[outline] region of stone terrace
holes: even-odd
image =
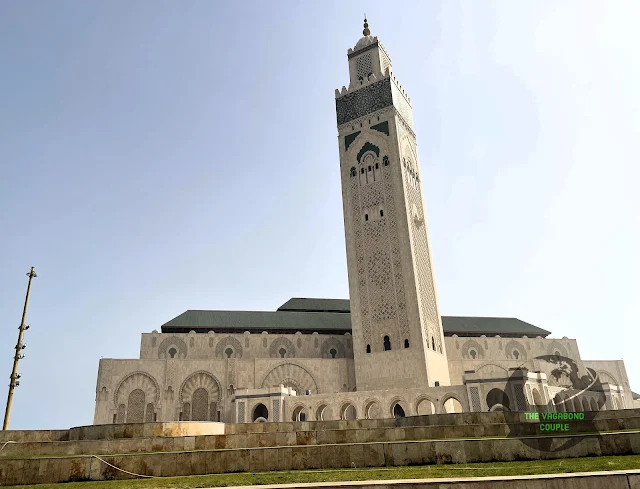
[[[555,452],[541,452],[513,438],[506,438],[511,423],[521,423],[524,428],[523,434],[541,439],[535,424],[525,422],[524,413],[470,413],[422,416],[394,419],[313,422],[265,423],[226,425],[219,423],[160,423],[92,426],[52,431],[0,431],[0,446],[9,441],[0,454],[0,485],[16,484],[134,478],[105,464],[102,460],[133,473],[158,476],[191,475],[245,471],[310,469],[314,468],[369,467],[422,464],[484,462],[640,453],[640,410],[600,411],[593,422],[581,421],[571,422],[573,435],[555,436],[559,445],[573,436],[580,436],[581,442],[570,448]]]

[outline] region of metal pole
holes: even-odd
[[[25,321],[26,317],[32,279],[37,276],[37,275],[33,266],[27,275],[29,278],[25,301],[22,317],[21,324],[19,328],[19,334],[17,343],[15,347],[15,354],[12,372],[10,379],[9,389],[3,425],[3,430],[7,430],[9,422],[11,407],[13,398],[14,388],[19,385],[20,374],[17,373],[18,363],[24,356],[21,352],[27,345],[22,343],[24,332],[29,329],[29,325],[25,325]]]

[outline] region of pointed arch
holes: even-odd
[[[362,156],[367,152],[371,151],[375,153],[376,157],[380,157],[380,148],[377,146],[368,141],[364,143],[364,144],[359,151],[356,158],[358,162],[359,163],[360,163]]]
[[[366,143],[368,143],[377,148],[379,152],[378,156],[391,153],[388,149],[389,143],[388,144],[389,139],[384,135],[377,131],[369,129],[364,129],[354,142],[350,147],[348,151],[345,152],[345,159],[349,161],[359,161],[358,156],[359,152],[364,148]],[[360,157],[361,158],[367,150],[365,150]]]

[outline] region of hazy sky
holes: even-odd
[[[13,429],[62,428],[92,423],[99,358],[137,358],[141,333],[151,331],[188,309],[273,310],[292,296],[348,298],[334,91],[349,82],[346,52],[361,37],[363,11],[390,54],[395,72],[412,99],[439,296],[443,315],[514,316],[563,336],[577,339],[583,359],[624,359],[633,389],[640,390],[640,195],[640,65],[638,61],[640,1],[437,1],[235,2],[207,1],[4,1],[0,1],[0,379],[0,401],[3,407],[30,265],[37,266],[28,315],[27,343],[11,421]]]

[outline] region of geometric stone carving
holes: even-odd
[[[321,350],[321,358],[345,358],[345,350],[343,345],[340,341],[335,338],[329,338],[323,342]]]
[[[495,364],[488,363],[476,369],[476,373],[480,379],[496,379],[507,380],[509,375],[508,374],[508,370],[502,366]]]
[[[523,361],[527,361],[527,356],[526,351],[524,347],[519,341],[511,340],[506,344],[505,349],[505,354],[508,359]]]
[[[155,405],[159,398],[159,387],[157,382],[152,376],[145,372],[133,372],[122,379],[115,390],[114,401],[114,406],[125,405],[129,404],[129,396],[134,390],[139,389],[143,392],[144,396],[143,402],[151,403]],[[143,410],[144,412],[144,403]]]
[[[314,394],[318,394],[318,388],[316,382],[311,374],[306,370],[298,365],[290,363],[278,365],[266,374],[262,383],[262,388],[282,385],[294,388],[298,395],[303,395],[308,389]]]
[[[182,403],[189,402],[193,402],[192,398],[197,389],[203,388],[208,395],[208,401],[211,402],[220,400],[221,396],[221,391],[220,384],[216,378],[210,373],[203,371],[199,371],[192,374],[185,380],[180,388],[179,394],[179,398]]]
[[[272,342],[269,348],[269,353],[270,357],[275,358],[295,358],[295,347],[293,343],[288,339],[281,336]]]
[[[477,412],[481,411],[481,406],[480,402],[479,391],[477,387],[471,387],[470,389],[471,399],[472,411]]]
[[[160,344],[158,348],[158,359],[173,358],[177,358],[179,359],[186,358],[187,354],[187,346],[184,340],[176,336],[172,336],[163,340]],[[173,353],[173,357],[171,356]]]
[[[241,358],[243,353],[242,345],[239,340],[233,337],[229,336],[220,340],[216,346],[215,351],[215,358]]]
[[[137,388],[130,392],[128,397],[127,416],[127,423],[140,423],[144,422],[145,398],[145,392],[141,389]]]
[[[461,348],[462,358],[468,358],[476,360],[481,359],[485,357],[485,352],[484,348],[480,344],[480,343],[474,340],[468,340],[464,342]]]
[[[386,78],[359,89],[336,100],[336,107],[337,125],[341,125],[345,123],[376,111],[383,108],[393,105],[390,79]]]
[[[547,347],[547,351],[548,355],[554,355],[559,354],[559,356],[566,357],[568,356],[566,348],[560,343],[556,341],[554,341]]]

